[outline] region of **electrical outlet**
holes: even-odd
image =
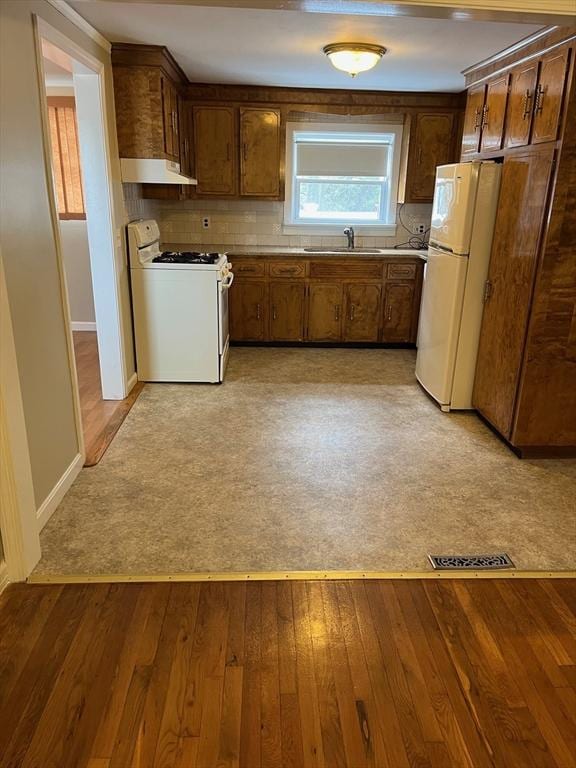
[[[425,234],[426,229],[426,225],[425,224],[415,223],[412,227],[412,233],[415,235],[421,234],[421,235]]]
[[[206,216],[202,218],[202,227],[206,229],[209,229],[211,225],[210,217],[208,216]]]

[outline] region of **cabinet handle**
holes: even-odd
[[[529,89],[527,89],[524,95],[523,100],[523,111],[522,118],[523,120],[527,119],[530,114],[531,110],[533,95]]]
[[[261,306],[258,302],[257,307],[257,320],[260,320],[261,318]]]
[[[541,84],[538,84],[536,91],[535,112],[539,113],[542,112],[543,106],[543,99],[545,95],[545,90]]]
[[[247,145],[245,141],[243,144],[243,159],[245,163],[247,160]]]
[[[392,318],[392,304],[390,303],[389,302],[387,315],[387,319],[389,322]]]
[[[481,127],[481,122],[480,118],[482,113],[482,111],[480,107],[476,107],[475,112],[474,131],[479,130]]]
[[[276,308],[273,304],[272,309],[272,319],[275,321],[277,319]]]
[[[340,319],[340,305],[335,305],[335,321],[339,321]]]
[[[486,280],[484,288],[483,302],[486,304],[491,297],[492,296],[493,286],[492,282],[490,280]]]
[[[481,128],[484,129],[488,127],[488,117],[489,107],[486,103],[483,108],[482,113],[482,117]]]
[[[351,304],[350,313],[350,321],[353,321],[354,319],[355,312],[355,308],[354,304]]]

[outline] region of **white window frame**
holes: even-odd
[[[358,234],[392,236],[396,234],[398,191],[401,159],[403,126],[399,124],[335,123],[301,123],[291,122],[286,125],[286,166],[284,216],[284,222],[282,230],[284,234],[300,234],[332,236],[342,234],[342,227],[351,223]],[[363,223],[346,220],[325,222],[296,220],[294,212],[296,202],[295,195],[298,186],[294,174],[295,167],[294,158],[294,133],[313,133],[367,133],[390,136],[393,144],[391,153],[390,182],[387,208],[388,214],[388,223]]]

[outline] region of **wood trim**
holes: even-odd
[[[462,71],[465,78],[466,88],[498,75],[511,67],[531,60],[540,57],[555,48],[576,40],[576,27],[561,27],[549,27],[530,36],[510,47]]]
[[[236,102],[244,104],[275,104],[297,109],[302,105],[318,107],[327,106],[388,108],[388,111],[400,112],[407,108],[418,111],[450,111],[464,109],[466,92],[452,93],[381,91],[356,91],[341,89],[315,89],[271,86],[199,83],[188,83],[184,93],[186,99],[196,102]]]
[[[164,70],[165,74],[178,85],[187,86],[189,82],[186,75],[166,46],[122,43],[113,43],[111,47],[111,58],[113,66],[135,66],[158,67]]]
[[[10,582],[8,571],[8,568],[6,563],[3,559],[0,563],[0,595]]]
[[[37,511],[38,531],[42,530],[58,506],[73,483],[82,468],[84,461],[84,456],[79,452],[75,457]]]
[[[569,579],[576,578],[576,571],[539,571],[499,570],[477,571],[358,571],[283,571],[261,572],[221,572],[128,574],[124,573],[90,575],[33,573],[26,581],[32,584],[121,583],[172,582],[270,581],[307,580],[321,581],[338,580],[445,579],[540,579],[544,578],[557,579]]]

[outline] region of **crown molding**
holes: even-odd
[[[47,0],[47,2],[84,33],[110,54],[111,48],[111,43],[95,28],[64,0]]]

